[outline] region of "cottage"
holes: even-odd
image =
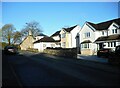
[[[21,51],[22,50],[27,50],[29,48],[33,48],[33,43],[35,40],[33,36],[31,31],[29,31],[28,36],[25,38],[24,39],[20,44]]]

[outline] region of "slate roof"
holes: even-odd
[[[81,44],[88,43],[93,43],[89,40],[84,40],[86,41],[81,42]]]
[[[118,24],[119,26],[120,24],[120,18],[116,19],[114,19],[109,21],[103,22],[96,24],[90,22],[86,22],[88,23],[97,30],[107,30],[110,25],[114,22]]]
[[[98,42],[103,41],[116,40],[120,40],[120,34],[114,34],[116,35],[104,36],[100,37],[94,41],[96,42],[94,43]]]
[[[41,38],[41,39],[34,42],[34,43],[45,42],[55,42],[55,40],[53,38],[45,36],[46,37]]]
[[[56,36],[60,34],[60,31],[55,32],[52,36],[51,34],[51,37]]]
[[[47,36],[45,34],[41,33],[36,36]]]
[[[78,25],[75,25],[75,26],[67,28],[63,28],[66,32],[70,32]]]

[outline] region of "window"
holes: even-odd
[[[102,35],[104,35],[104,31],[102,31]]]
[[[90,32],[86,32],[85,34],[84,32],[84,37],[87,38],[91,37],[90,36]]]
[[[113,29],[112,32],[114,34],[118,33],[117,32],[117,29]]]
[[[43,47],[46,47],[46,44],[43,44]]]
[[[112,41],[111,43],[111,47],[113,47]]]
[[[110,47],[110,43],[108,41],[108,47]]]
[[[64,41],[62,44],[62,48],[63,46],[65,49],[66,43]]]
[[[55,47],[55,45],[53,44],[51,44],[51,47]]]
[[[115,29],[115,33],[117,33],[117,29]]]
[[[84,48],[87,48],[87,44],[84,44]]]
[[[89,43],[83,43],[85,44],[81,44],[82,48],[87,49],[91,48],[89,47]]]
[[[65,38],[66,36],[66,34],[64,32],[62,35],[62,38]]]
[[[108,42],[108,47],[116,47],[116,42]]]
[[[116,47],[116,42],[112,42],[114,43],[114,47]]]

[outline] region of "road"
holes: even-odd
[[[21,54],[15,55],[3,55],[3,59],[6,60],[14,72],[13,72],[18,82],[18,83],[21,87],[26,86],[26,87],[33,86],[119,86],[120,77],[119,76],[120,72],[118,67],[112,66],[108,64],[99,63],[88,61],[78,59],[64,58],[57,57],[41,53],[36,53],[24,52],[19,53]],[[3,64],[3,71],[5,68],[5,66]],[[5,77],[5,76],[3,73],[3,81]],[[8,64],[6,63],[5,63],[4,64]],[[14,82],[13,85],[15,84]]]

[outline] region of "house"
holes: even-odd
[[[119,45],[120,45],[120,18],[116,19],[114,19],[109,21],[98,24],[99,28],[101,28],[102,29],[101,34],[101,36],[96,39],[95,42],[97,44],[97,48],[99,49],[104,48],[113,48],[111,49],[115,50],[115,47]]]
[[[80,43],[81,47],[80,51],[81,49],[81,54],[92,55],[96,53],[98,49],[99,50],[101,48],[106,47],[113,48],[117,45],[119,45],[119,41],[120,29],[119,30],[120,25],[119,22],[120,24],[120,19],[113,19],[115,20],[111,20],[109,21],[103,22],[96,24],[90,22],[86,22],[83,26],[79,32],[80,38]]]
[[[34,43],[34,47],[36,50],[37,48],[39,52],[44,52],[42,51],[48,47],[50,47],[55,48],[56,44],[56,42],[53,38],[46,36],[42,38],[41,39],[34,42],[33,45]]]
[[[80,27],[79,25],[76,25],[71,27],[66,28],[62,28],[60,32],[61,38],[61,47],[64,48],[75,48],[77,46],[76,42],[76,38],[78,31],[79,33]]]
[[[29,48],[33,48],[33,43],[35,40],[33,36],[31,31],[29,31],[28,36],[25,38],[24,39],[20,44],[21,51],[22,50],[27,50]]]
[[[39,40],[47,35],[44,35],[46,34],[41,33],[36,36],[35,37],[35,41]]]
[[[55,47],[61,47],[61,42],[60,31],[58,31],[51,35],[51,36],[56,42],[55,41],[56,45]]]

